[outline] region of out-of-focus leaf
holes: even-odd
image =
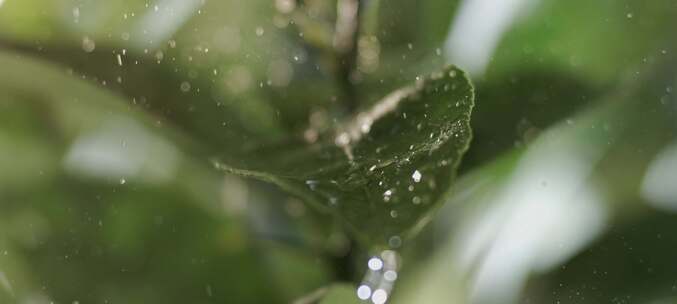
[[[461,167],[461,171],[474,168],[512,149],[524,147],[550,126],[571,116],[597,100],[600,94],[599,90],[566,73],[553,71],[529,71],[524,69],[512,75],[510,79],[493,79],[476,83],[477,99],[476,106],[473,110],[473,119],[471,123],[474,140],[467,154]]]
[[[443,56],[442,49],[444,39],[449,28],[449,24],[460,1],[455,0],[407,1],[396,0],[392,1],[375,0],[363,2],[364,10],[362,29],[362,36],[359,40],[358,47],[358,76],[353,80],[358,92],[360,102],[367,103],[423,75],[427,75],[438,70],[439,66],[449,63],[457,65],[455,62],[447,62]]]
[[[300,252],[294,248],[289,248],[276,244],[269,244],[261,249],[266,253],[264,257],[265,267],[267,273],[285,299],[292,299],[307,292],[311,288],[316,288],[326,283],[329,276],[329,270],[326,264],[321,260],[314,256],[312,251],[308,250],[304,252]]]
[[[241,303],[282,303],[327,282],[328,276],[324,262],[311,254],[299,254],[295,248],[286,248],[283,254],[270,244],[259,254],[256,242],[248,235],[242,217],[248,201],[236,192],[246,192],[244,183],[224,183],[221,174],[214,171],[200,154],[194,153],[193,144],[163,121],[146,115],[119,97],[69,74],[69,69],[56,67],[12,52],[0,52],[0,110],[0,147],[0,183],[0,302],[113,302],[140,303],[176,301],[202,303],[224,302],[235,297]],[[293,285],[277,280],[288,275],[294,276]],[[258,283],[270,287],[262,291]],[[275,251],[276,255],[267,255],[268,250]]]
[[[677,8],[674,2],[669,0],[660,0],[648,2],[638,2],[630,0],[614,1],[592,1],[578,0],[572,1],[540,0],[528,2],[528,9],[523,12],[502,39],[491,59],[487,76],[501,78],[510,77],[515,71],[538,68],[553,69],[568,71],[589,83],[605,85],[612,84],[629,74],[635,73],[641,64],[648,59],[647,54],[651,53],[655,54],[668,49],[675,39],[671,29],[675,27]]]
[[[334,283],[334,284],[320,288],[293,301],[292,304],[336,304],[340,303],[351,304],[360,304],[365,302],[359,300],[356,294],[355,288],[353,285],[345,283]]]
[[[359,300],[356,295],[354,286],[347,284],[335,284],[330,286],[328,291],[319,304],[359,304],[364,302]]]
[[[138,24],[145,18],[155,18],[168,12],[179,14],[183,1],[162,1],[152,4],[136,0],[127,0],[128,5],[60,0],[62,8],[71,6],[80,16],[78,26],[87,21],[107,30],[95,33],[83,32],[70,28],[73,12],[64,12],[65,16],[53,11],[46,12],[48,27],[65,32],[38,38],[38,43],[21,39],[31,35],[15,35],[15,29],[9,27],[0,32],[0,44],[55,61],[73,68],[74,73],[103,84],[110,89],[127,96],[129,102],[173,123],[209,151],[230,149],[263,139],[270,140],[305,127],[312,110],[332,108],[336,103],[331,100],[337,93],[328,71],[321,70],[317,61],[318,54],[304,47],[296,35],[289,37],[291,25],[274,24],[274,7],[270,3],[231,1],[198,1],[201,6],[182,27],[175,29],[171,38],[155,39]],[[12,12],[26,7],[41,8],[37,4],[27,3],[23,5],[8,5],[0,14],[5,14],[0,22],[24,24],[30,29],[33,23]],[[89,49],[84,46],[85,41],[95,44],[95,48]],[[91,18],[98,13],[105,12],[106,18]],[[139,34],[126,27],[139,28]],[[237,145],[225,144],[238,141]]]
[[[223,141],[249,139],[248,135],[273,137],[300,124],[306,123],[310,109],[327,106],[334,94],[326,72],[320,70],[311,53],[300,42],[288,37],[288,21],[282,25],[273,22],[275,14],[274,6],[267,2],[211,1],[192,0],[184,1],[163,0],[153,2],[130,0],[109,2],[61,0],[46,5],[40,1],[6,2],[0,12],[0,40],[5,44],[19,47],[71,67],[77,72],[106,84],[113,89],[120,89],[129,99],[170,120],[193,134],[196,140],[223,147]],[[148,89],[160,86],[163,90]]]
[[[40,0],[28,0],[19,2],[9,1],[3,4],[3,8],[0,12],[0,36],[7,37],[20,41],[31,42],[39,41],[45,43],[52,41],[82,44],[83,49],[92,50],[101,45],[125,42],[127,48],[136,50],[153,49],[163,44],[197,13],[206,1],[198,0],[175,1],[171,0],[159,0],[152,3],[136,0],[127,0],[100,2],[96,1],[56,0],[47,3]]]
[[[262,282],[268,278],[256,255],[252,254],[252,245],[236,222],[217,217],[187,203],[193,199],[183,191],[171,191],[162,187],[143,187],[131,182],[114,188],[98,183],[74,181],[65,176],[52,187],[41,187],[38,194],[20,194],[3,198],[1,224],[4,254],[0,259],[0,265],[12,286],[13,298],[19,303],[38,296],[56,302],[85,301],[89,302],[120,301],[127,303],[141,303],[182,300],[203,303],[222,301],[237,296],[242,302],[255,303],[277,298],[274,288],[262,292],[251,282]],[[80,191],[63,191],[74,188]],[[21,280],[25,275],[30,279]]]
[[[653,300],[667,296],[674,285],[674,268],[668,257],[654,252],[673,252],[658,241],[653,250],[646,249],[653,241],[646,240],[647,235],[665,240],[675,239],[674,228],[668,224],[674,217],[659,214],[639,197],[639,188],[649,163],[662,148],[675,140],[677,110],[675,97],[672,92],[676,79],[671,59],[652,62],[634,78],[619,86],[615,92],[604,97],[593,106],[545,131],[531,143],[467,174],[455,184],[456,190],[446,209],[442,210],[435,222],[443,235],[440,250],[419,269],[411,268],[417,274],[404,279],[395,303],[435,302],[450,299],[460,302],[491,303],[544,302],[593,303],[623,299]]]
[[[400,240],[435,207],[454,179],[455,170],[468,146],[471,135],[469,124],[474,94],[472,86],[464,73],[455,67],[450,67],[410,86],[396,91],[370,109],[360,113],[351,121],[337,128],[334,133],[322,134],[317,142],[307,143],[300,138],[278,145],[266,145],[234,158],[223,157],[217,163],[217,167],[223,170],[271,182],[309,201],[319,208],[336,213],[367,243],[399,245]]]
[[[445,51],[460,66],[475,66],[475,61],[484,61],[488,64],[486,74],[472,72],[478,92],[473,124],[476,141],[468,152],[461,171],[468,169],[514,147],[520,147],[534,138],[542,130],[593,103],[599,101],[604,94],[612,94],[618,81],[636,76],[648,62],[672,56],[671,50],[674,40],[671,30],[677,15],[677,8],[672,1],[657,1],[642,3],[630,1],[584,1],[520,0],[511,2],[510,9],[516,9],[512,13],[494,6],[483,6],[481,2],[468,0],[463,3],[455,18],[448,42],[458,41],[458,47],[451,43]],[[492,24],[475,17],[494,13],[509,20]],[[491,57],[483,58],[484,51]],[[488,43],[496,38],[496,44]]]
[[[536,276],[529,280],[523,298],[537,298],[542,302],[557,301],[564,304],[605,302],[613,299],[633,299],[638,303],[674,303],[675,275],[677,268],[673,260],[677,250],[673,245],[677,240],[676,226],[677,215],[656,210],[649,210],[642,208],[642,215],[613,223],[609,232],[579,254],[555,271]],[[636,204],[641,208],[641,201],[628,200],[627,203]],[[537,290],[551,290],[552,292],[539,294]]]
[[[429,56],[438,53],[444,42],[451,21],[460,0],[435,0],[419,2],[397,0],[387,2],[383,1],[379,7],[379,21],[378,28],[375,32],[381,44],[381,53],[383,61],[379,67],[390,73],[378,72],[379,76],[392,77],[397,78],[402,70],[415,71],[421,67],[415,67],[412,63],[418,62],[430,68],[427,64],[431,63]],[[418,70],[419,74],[426,70]]]

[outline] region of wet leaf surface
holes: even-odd
[[[216,161],[216,167],[225,171],[271,182],[323,210],[335,213],[366,243],[399,247],[402,242],[438,203],[453,181],[456,169],[472,138],[469,124],[474,95],[472,86],[465,73],[454,67],[449,67],[409,86],[393,92],[371,108],[358,113],[355,117],[329,131],[318,133],[316,141],[299,137],[286,142],[260,146],[235,157],[225,156]]]

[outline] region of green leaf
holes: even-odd
[[[0,157],[0,303],[24,302],[38,295],[60,303],[70,303],[74,299],[92,303],[116,300],[128,303],[189,302],[227,302],[229,297],[245,303],[287,303],[289,299],[327,283],[329,276],[325,262],[310,252],[299,252],[298,248],[271,243],[261,244],[251,238],[252,232],[246,230],[245,216],[260,216],[249,203],[247,214],[240,208],[250,200],[266,204],[267,198],[259,192],[248,196],[248,187],[231,176],[224,181],[222,174],[213,170],[201,155],[195,155],[191,143],[169,125],[152,118],[107,89],[69,75],[66,69],[17,53],[0,50]],[[55,257],[76,257],[71,263],[53,263]],[[92,154],[73,153],[84,148]],[[268,288],[262,292],[257,283],[265,284]],[[191,278],[188,284],[182,278],[182,274]],[[82,287],[93,292],[81,294]],[[276,228],[286,229],[277,222]],[[123,295],[114,290],[126,290]],[[72,282],[80,282],[75,289]]]
[[[673,1],[661,0],[644,3],[630,0],[614,1],[588,1],[582,0],[568,1],[542,0],[516,22],[503,37],[491,61],[486,77],[508,79],[517,71],[536,68],[568,71],[590,83],[604,86],[621,80],[627,75],[631,75],[647,61],[647,55],[670,47],[674,38],[673,30],[677,16]]]
[[[225,171],[255,178],[273,183],[319,208],[337,214],[352,230],[356,231],[359,239],[370,244],[398,246],[401,240],[409,236],[429,211],[438,204],[454,179],[456,169],[471,140],[470,119],[474,96],[473,88],[465,73],[455,67],[449,67],[409,86],[395,91],[369,109],[360,112],[353,118],[330,131],[320,132],[318,141],[314,141],[313,130],[307,131],[305,140],[300,136],[281,143],[263,145],[236,156],[225,156],[216,161],[216,167]]]
[[[645,196],[643,185],[657,155],[676,141],[675,98],[670,92],[677,80],[673,60],[661,60],[620,85],[613,92],[594,101],[594,105],[549,128],[522,149],[511,150],[495,160],[464,174],[454,185],[455,193],[449,197],[447,206],[438,212],[434,221],[437,252],[424,258],[403,257],[408,261],[403,272],[412,271],[399,282],[397,297],[393,303],[411,303],[466,302],[469,297],[480,303],[518,303],[526,298],[538,303],[558,302],[576,297],[575,303],[597,303],[608,299],[664,297],[674,283],[674,265],[666,261],[676,253],[663,245],[674,241],[675,214],[661,213]],[[633,263],[663,266],[640,273],[628,270]],[[586,276],[590,271],[590,265],[594,265],[596,273],[614,273],[600,282],[600,276]],[[511,255],[509,272],[494,259]],[[496,289],[501,284],[514,284],[510,296]],[[585,286],[596,285],[596,289],[584,291]],[[646,235],[660,234],[659,241]]]

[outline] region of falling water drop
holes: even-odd
[[[319,183],[318,181],[314,180],[308,180],[305,182],[308,187],[311,191],[315,191],[317,186]]]
[[[401,237],[397,236],[391,236],[388,241],[388,245],[392,248],[398,248],[402,245],[402,241]]]
[[[422,174],[417,170],[415,170],[412,175],[412,179],[417,183],[421,181],[422,177]]]
[[[381,270],[383,267],[383,262],[380,258],[376,257],[373,257],[369,259],[368,264],[369,269],[376,271]]]
[[[398,275],[396,271],[392,270],[389,270],[384,273],[384,278],[389,281],[394,281],[396,280]]]
[[[382,304],[386,303],[388,296],[387,292],[384,290],[382,289],[378,289],[374,291],[371,298],[373,303],[376,304]]]
[[[368,300],[371,296],[372,292],[370,287],[365,285],[362,285],[357,288],[357,296],[362,300]]]
[[[80,12],[79,7],[74,7],[72,10],[72,14],[74,19],[74,23],[78,23],[79,22]]]
[[[96,45],[95,41],[91,39],[88,36],[84,36],[82,40],[82,48],[85,52],[90,53],[94,51],[96,47]]]
[[[186,81],[185,81],[181,83],[180,87],[181,91],[185,93],[186,92],[190,91],[191,87],[190,83]]]
[[[394,192],[390,189],[388,190],[386,190],[383,194],[383,198],[385,202],[386,202],[390,201],[391,197],[393,193]]]

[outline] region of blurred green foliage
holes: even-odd
[[[386,276],[366,261],[387,247],[397,247],[401,260],[391,297],[393,303],[671,303],[676,299],[674,257],[677,163],[676,37],[677,3],[671,0],[642,1],[520,0],[501,2],[474,0],[360,0],[357,34],[337,43],[338,28],[350,30],[350,0],[186,1],[0,0],[0,303],[358,303],[355,287],[392,288],[372,275]],[[443,158],[458,166],[469,132],[446,149],[394,167],[385,176],[369,176],[370,161],[399,160],[410,147],[433,142],[412,132],[420,124],[427,135],[469,112],[469,81],[459,78],[424,87],[420,99],[406,98],[397,113],[376,122],[364,141],[354,146],[352,163],[335,140],[356,112],[372,109],[384,96],[441,70],[448,63],[467,69],[474,85],[475,105],[470,122],[473,138],[455,181],[455,170],[416,171],[440,177],[435,191],[410,194],[434,196],[426,210],[399,202],[388,205],[376,184],[383,180],[411,180],[412,172]],[[316,202],[339,196],[349,201],[336,211]],[[232,168],[245,169],[271,184],[239,177]],[[332,176],[347,177],[327,188],[313,184],[316,179],[334,180]],[[393,157],[378,156],[373,150],[382,145],[393,147]],[[443,109],[459,99],[465,100],[463,111]],[[445,84],[458,87],[453,95],[440,92]],[[353,180],[369,180],[362,188],[350,187]],[[214,169],[214,159],[230,170]],[[407,183],[395,187],[408,195]],[[387,244],[392,234],[403,238]]]

